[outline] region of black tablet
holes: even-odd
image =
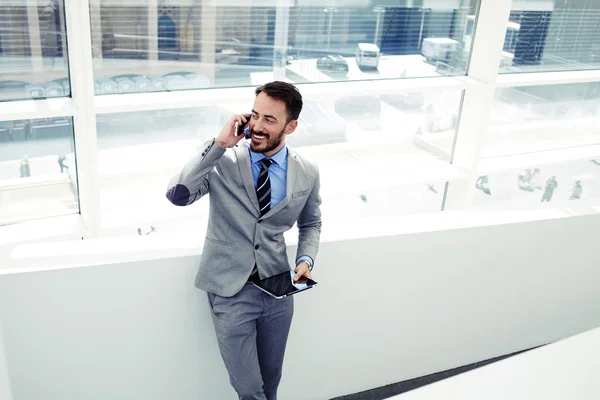
[[[254,285],[271,296],[278,299],[286,297],[312,288],[317,285],[317,281],[303,277],[296,283],[293,282],[293,278],[296,274],[292,269],[288,272],[286,272],[253,282]]]

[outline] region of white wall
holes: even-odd
[[[600,295],[598,291],[600,256],[597,244],[600,215],[323,243],[314,274],[321,287],[298,296],[280,395],[284,399],[322,399],[372,388],[551,342],[600,325]],[[4,329],[5,351],[11,379],[13,400],[124,399],[230,399],[234,397],[218,353],[205,295],[193,287],[198,255],[155,260],[34,272],[0,271],[0,324]]]

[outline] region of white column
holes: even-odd
[[[489,114],[491,110],[502,49],[509,19],[512,0],[486,0],[481,2],[476,22],[475,32],[467,75],[477,83],[466,90],[463,99],[452,159],[451,163],[466,172],[469,176],[465,180],[449,182],[446,189],[443,208],[447,210],[467,209],[472,205],[476,181],[479,176],[478,166],[481,155],[481,150],[488,127]]]
[[[74,125],[76,160],[80,209],[81,215],[86,227],[85,237],[94,237],[100,229],[100,186],[98,168],[98,156],[96,122],[93,106],[94,98],[92,50],[91,46],[92,40],[90,30],[90,10],[88,1],[68,0],[65,5],[66,9],[66,25],[69,36],[69,44],[68,49],[72,98],[79,112],[74,117]]]
[[[158,0],[148,0],[148,10],[147,14],[148,32],[148,60],[155,62],[158,60]]]
[[[217,28],[216,23],[217,16],[216,7],[209,1],[202,1],[201,34],[201,46],[200,50],[203,73],[210,79],[211,83],[215,83],[216,44],[215,46]]]
[[[42,56],[40,24],[38,12],[38,0],[27,0],[27,12],[28,28],[31,57],[31,63],[34,71],[39,71],[43,70],[43,61]]]
[[[103,62],[102,43],[101,15],[101,9],[100,4],[101,0],[92,0],[89,5],[90,11],[91,26],[92,52],[93,60],[95,68],[101,67]]]
[[[11,385],[8,368],[8,364],[6,358],[4,347],[4,342],[2,330],[1,321],[0,322],[0,399],[5,400],[12,400]]]
[[[290,9],[286,0],[278,0],[276,8],[275,33],[274,40],[273,65],[273,74],[274,80],[284,80],[286,67],[289,30],[289,21]]]

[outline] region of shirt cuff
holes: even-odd
[[[297,266],[299,262],[306,261],[309,265],[309,270],[313,271],[312,270],[313,266],[313,260],[311,257],[307,256],[301,256],[296,259],[296,264]]]

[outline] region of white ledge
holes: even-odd
[[[78,111],[75,103],[71,97],[62,97],[60,98],[53,98],[38,100],[28,100],[0,102],[0,120],[34,119],[76,115]]]
[[[200,256],[203,244],[203,231],[204,225],[196,231],[182,231],[177,234],[166,234],[159,231],[153,234],[140,236],[136,235],[93,239],[82,241],[65,240],[45,243],[34,243],[18,245],[7,257],[7,263],[0,270],[0,275],[5,274],[104,264],[176,257]],[[555,207],[535,209],[467,212],[463,211],[450,211],[428,214],[409,214],[397,216],[345,219],[328,219],[324,216],[321,243],[334,242],[449,230],[572,217],[575,213],[570,209]],[[287,246],[297,245],[297,229],[292,229],[285,234]],[[288,254],[293,256],[296,249],[288,249]]]
[[[537,86],[542,85],[553,85],[573,83],[583,83],[600,81],[600,70],[585,70],[581,71],[546,72],[519,73],[509,74],[499,74],[496,81],[497,87]]]
[[[240,103],[245,102],[249,104],[254,100],[254,87],[236,87],[234,88],[212,88],[188,90],[181,90],[169,92],[158,92],[104,95],[95,96],[94,103],[97,114],[152,110],[209,106],[217,104]],[[335,95],[360,95],[420,91],[440,89],[464,89],[468,86],[476,84],[474,80],[464,77],[436,77],[422,78],[333,82],[296,84],[302,94],[304,99],[321,100],[325,97]]]

